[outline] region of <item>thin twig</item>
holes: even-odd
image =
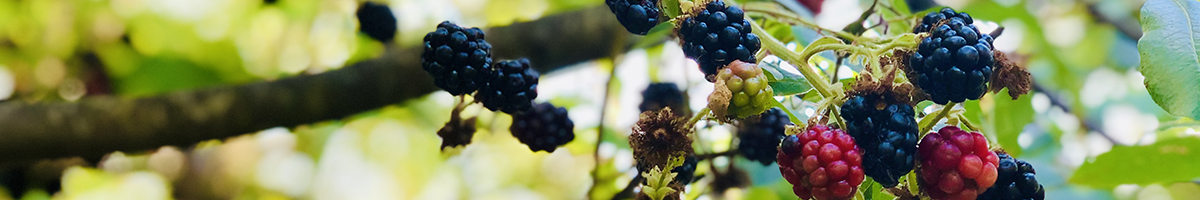
[[[625,199],[631,199],[634,195],[633,190],[646,178],[638,174],[628,183],[624,189],[616,194],[611,198],[612,200]]]
[[[729,156],[733,156],[738,154],[738,152],[733,150],[732,150],[727,151],[714,153],[702,154],[696,155],[697,160],[704,160],[711,159],[716,157]]]
[[[1101,13],[1096,3],[1089,1],[1078,1],[1085,4],[1089,14],[1093,16],[1096,21],[1113,25],[1123,34],[1128,37],[1135,40],[1140,39],[1142,35],[1141,25],[1137,21],[1125,19],[1115,19],[1105,15]]]
[[[1117,145],[1125,145],[1120,143],[1098,126],[1086,118],[1082,117],[1081,113],[1072,112],[1069,104],[1065,103],[1058,95],[1048,90],[1043,86],[1039,84],[1035,80],[1032,84],[1034,91],[1042,93],[1046,95],[1049,99],[1052,106],[1059,108],[1066,113],[1069,113],[1073,115],[1078,118],[1082,126],[1087,129],[1101,135],[1111,143]]]
[[[926,116],[929,117],[933,117],[927,121],[924,119],[920,120],[926,123],[920,129],[920,133],[922,137],[928,132],[943,118],[947,116],[947,114],[958,104],[955,102],[949,102],[942,107],[940,111],[933,116]]]
[[[593,185],[589,190],[589,194],[595,191],[596,186],[600,182],[599,176],[600,167],[602,166],[602,160],[599,154],[600,147],[603,142],[604,131],[606,122],[608,103],[610,98],[612,85],[615,81],[618,64],[618,60],[621,53],[617,52],[611,57],[612,65],[608,79],[606,83],[600,112],[600,116],[598,126],[598,130],[596,138],[596,144],[593,152],[594,166],[591,172],[593,179]]]

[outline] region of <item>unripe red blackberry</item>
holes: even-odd
[[[778,147],[786,132],[786,126],[793,125],[786,111],[779,108],[772,108],[757,117],[752,117],[742,121],[738,129],[738,136],[739,144],[737,150],[745,157],[750,160],[759,162],[764,165],[774,162],[778,153]]]
[[[436,30],[427,34],[424,38],[424,51],[422,55],[422,68],[434,78],[435,85],[453,95],[469,94],[476,91],[486,79],[487,75],[491,70],[491,46],[484,39],[484,33],[478,28],[466,28],[460,27],[448,21],[444,21],[438,25]]]
[[[915,158],[918,139],[918,128],[913,107],[905,104],[884,102],[879,95],[861,95],[849,98],[841,107],[841,116],[846,120],[847,132],[854,137],[858,145],[863,148],[864,168],[866,174],[885,187],[894,187],[899,183],[898,179],[907,174],[915,165]]]
[[[793,192],[802,199],[835,200],[845,200],[853,198],[857,188],[865,178],[861,168],[862,160],[859,149],[852,137],[841,130],[832,128],[823,125],[815,124],[804,130],[793,126],[788,132],[795,131],[800,133],[785,137],[781,144],[777,158],[781,173],[786,180],[793,185]]]
[[[723,68],[735,60],[739,60],[750,63],[757,63],[754,55],[761,47],[760,39],[751,30],[750,22],[744,19],[744,11],[736,6],[726,6],[722,0],[714,0],[705,5],[704,9],[697,12],[682,21],[676,33],[683,41],[682,48],[686,56],[696,61],[702,71],[710,82],[715,82],[712,76],[716,75],[718,70]]]
[[[511,114],[518,114],[529,109],[534,99],[538,96],[537,87],[539,80],[539,73],[532,69],[527,59],[522,58],[517,60],[509,60],[497,62],[493,64],[494,70],[490,71],[486,77],[486,81],[482,82],[476,97],[487,109],[494,111],[500,111]]]
[[[909,60],[909,65],[912,70],[911,80],[926,93],[930,96],[935,103],[942,104],[980,99],[987,90],[987,84],[991,76],[995,62],[993,55],[993,40],[990,35],[981,32],[974,26],[972,17],[966,13],[959,13],[947,7],[938,12],[931,12],[924,17],[922,23],[914,28],[914,33],[930,33],[927,37],[921,39],[917,52],[912,55]]]
[[[390,9],[387,5],[379,4],[369,1],[367,1],[360,6],[356,12],[356,16],[359,22],[360,27],[360,31],[366,34],[373,39],[386,43],[392,41],[397,30],[397,21]]]
[[[918,171],[918,182],[923,193],[935,199],[973,200],[996,182],[999,159],[997,155],[990,150],[986,139],[981,133],[964,131],[954,126],[947,126],[936,132],[927,134],[921,141],[918,147],[918,155],[921,161]]]
[[[658,4],[658,0],[605,0],[612,13],[614,13],[620,23],[630,32],[639,35],[646,35],[648,31],[661,22],[663,15]]]
[[[1032,165],[1027,162],[1012,157],[1007,153],[996,151],[999,156],[998,175],[996,183],[979,196],[977,200],[1041,200],[1045,199],[1045,190],[1043,186],[1039,184],[1035,176],[1036,172]]]
[[[771,102],[775,101],[774,96],[774,92],[761,68],[754,64],[740,61],[731,62],[728,67],[720,70],[717,77],[723,84],[716,84],[715,87],[725,87],[715,89],[729,92],[728,99],[720,99],[728,104],[724,107],[720,107],[719,103],[714,105],[711,95],[709,107],[720,117],[735,118],[739,119],[762,113],[772,107]]]
[[[509,131],[521,142],[525,144],[533,151],[540,151],[553,152],[557,147],[565,144],[571,141],[575,138],[574,131],[574,125],[569,117],[566,109],[561,107],[557,107],[549,103],[538,103],[529,110],[520,114],[513,115],[513,121]]]

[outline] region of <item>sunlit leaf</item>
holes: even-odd
[[[999,94],[995,95],[993,99],[994,103],[993,113],[988,121],[991,132],[986,134],[994,134],[999,146],[1005,149],[1007,153],[1015,157],[1019,156],[1023,152],[1017,141],[1018,137],[1026,125],[1032,122],[1035,116],[1035,112],[1032,107],[1031,95],[1024,95],[1014,101],[1007,93],[1007,89],[1003,89]]]
[[[1200,98],[1200,46],[1200,39],[1195,30],[1200,29],[1200,1],[1188,0],[1149,0],[1142,7],[1140,21],[1145,35],[1139,40],[1138,45],[1141,62],[1139,70],[1145,77],[1145,84],[1150,94],[1158,105],[1171,114],[1195,118],[1200,118],[1200,103],[1197,103]]]
[[[1069,181],[1076,184],[1102,188],[1111,188],[1121,184],[1144,184],[1190,181],[1200,176],[1200,162],[1196,162],[1200,157],[1200,138],[1191,137],[1160,141],[1149,146],[1114,146],[1111,151],[1096,157],[1093,161],[1085,163],[1079,167]]]
[[[812,89],[812,85],[801,75],[790,73],[781,69],[779,63],[765,63],[761,65],[765,74],[769,74],[768,79],[768,83],[774,91],[775,96],[788,96],[806,92]]]

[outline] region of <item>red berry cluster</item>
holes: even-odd
[[[952,199],[973,200],[996,182],[997,176],[998,156],[989,149],[988,142],[984,136],[978,132],[968,132],[953,126],[947,126],[934,133],[930,133],[921,140],[918,147],[918,155],[921,159],[919,171],[920,177],[918,182],[923,193],[934,199]]]
[[[786,136],[781,145],[777,158],[780,170],[785,179],[793,185],[794,193],[802,199],[835,200],[851,199],[864,179],[864,173],[861,167],[862,161],[860,151],[853,138],[842,130],[832,128],[822,125],[812,125],[799,134]]]

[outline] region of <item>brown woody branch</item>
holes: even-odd
[[[94,157],[113,151],[137,151],[154,149],[164,145],[186,146],[205,140],[226,138],[278,126],[287,127],[341,118],[422,96],[438,90],[420,66],[421,47],[390,48],[382,57],[353,64],[342,69],[314,75],[300,75],[277,80],[242,85],[173,92],[150,97],[128,98],[113,96],[86,97],[75,102],[33,102],[11,101],[0,103],[0,162],[5,162],[76,156]],[[601,5],[576,11],[548,16],[537,20],[488,29],[488,37],[497,58],[528,57],[539,70],[545,72],[575,63],[609,56],[614,48],[629,48],[638,38],[632,38],[626,43],[614,43],[616,37],[626,37],[627,32],[614,20],[607,8]]]

